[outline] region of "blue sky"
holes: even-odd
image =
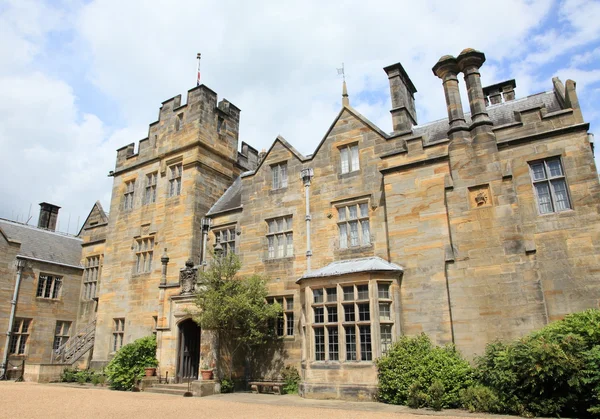
[[[112,180],[106,174],[114,167],[115,149],[146,137],[148,125],[156,119],[160,103],[195,86],[195,53],[202,52],[202,82],[242,109],[240,139],[259,149],[268,148],[279,133],[305,154],[312,152],[340,109],[342,83],[335,69],[345,62],[351,105],[384,130],[391,131],[389,88],[383,67],[401,61],[418,90],[416,99],[419,124],[447,117],[441,83],[430,70],[442,54],[456,55],[467,46],[483,51],[488,60],[481,70],[484,85],[515,78],[517,98],[552,89],[551,77],[575,80],[584,116],[594,133],[600,125],[600,0],[415,1],[390,0],[327,2],[308,0],[295,5],[273,0],[252,2],[180,0],[176,1],[134,0],[50,1],[0,0],[0,96],[0,144],[5,176],[0,177],[0,217],[27,220],[31,206],[32,223],[37,222],[38,202],[47,201],[61,206],[60,229],[74,233],[97,199],[109,209]]]

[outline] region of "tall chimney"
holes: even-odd
[[[417,124],[417,118],[415,106],[414,95],[417,91],[409,77],[400,63],[397,63],[384,68],[384,70],[388,76],[389,80],[392,104],[392,108],[391,112],[392,116],[394,132],[410,131],[413,126]]]
[[[457,58],[458,67],[464,74],[471,112],[472,128],[479,126],[484,126],[493,124],[486,110],[486,103],[483,91],[479,69],[485,61],[485,56],[482,52],[467,48],[461,52]]]
[[[468,131],[463,111],[462,106],[457,75],[459,71],[457,60],[454,56],[446,55],[441,57],[432,69],[433,73],[442,80],[447,107],[450,128],[447,135],[460,131]]]
[[[55,231],[56,227],[57,220],[58,214],[60,207],[46,202],[43,202],[39,204],[40,206],[40,213],[38,223],[38,228],[46,229],[51,231]]]

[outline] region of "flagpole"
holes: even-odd
[[[200,84],[200,82],[201,74],[200,69],[201,53],[197,53],[197,86],[201,85]]]

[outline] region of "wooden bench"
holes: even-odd
[[[274,394],[281,395],[282,393],[282,388],[285,382],[277,381],[253,381],[249,383],[252,392],[257,394],[261,392],[260,389],[270,388]]]

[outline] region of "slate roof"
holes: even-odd
[[[0,219],[0,228],[10,241],[19,241],[21,245],[18,255],[25,257],[58,264],[74,266],[80,266],[82,250],[82,240],[75,237],[62,234],[15,222]]]
[[[304,275],[299,279],[296,282],[306,279],[337,276],[354,273],[365,272],[380,272],[384,271],[395,272],[401,272],[404,270],[401,266],[388,262],[381,258],[377,257],[368,257],[364,258],[361,258],[345,260],[333,262],[320,269],[309,272]]]
[[[210,215],[226,210],[233,209],[237,207],[241,206],[241,176],[238,176],[233,183],[217,201],[211,208],[206,215]]]
[[[563,109],[554,91],[547,91],[507,102],[491,105],[486,108],[489,116],[496,127],[516,121],[515,112],[544,106],[549,114]],[[413,136],[423,136],[426,146],[437,142],[446,139],[449,128],[448,118],[435,121],[413,127]],[[241,206],[241,181],[239,176],[233,184],[213,206],[207,215],[211,215],[218,212],[236,208]],[[354,109],[345,106],[336,119],[339,118],[344,109],[348,109],[366,124],[386,138],[390,137]],[[286,141],[279,136],[275,141],[280,141],[285,145],[290,147],[302,161],[313,159],[314,153],[305,157],[298,152]],[[471,123],[470,113],[464,113],[467,125]],[[250,171],[241,174],[242,178],[253,174],[257,171]],[[321,143],[325,140],[327,134]]]

